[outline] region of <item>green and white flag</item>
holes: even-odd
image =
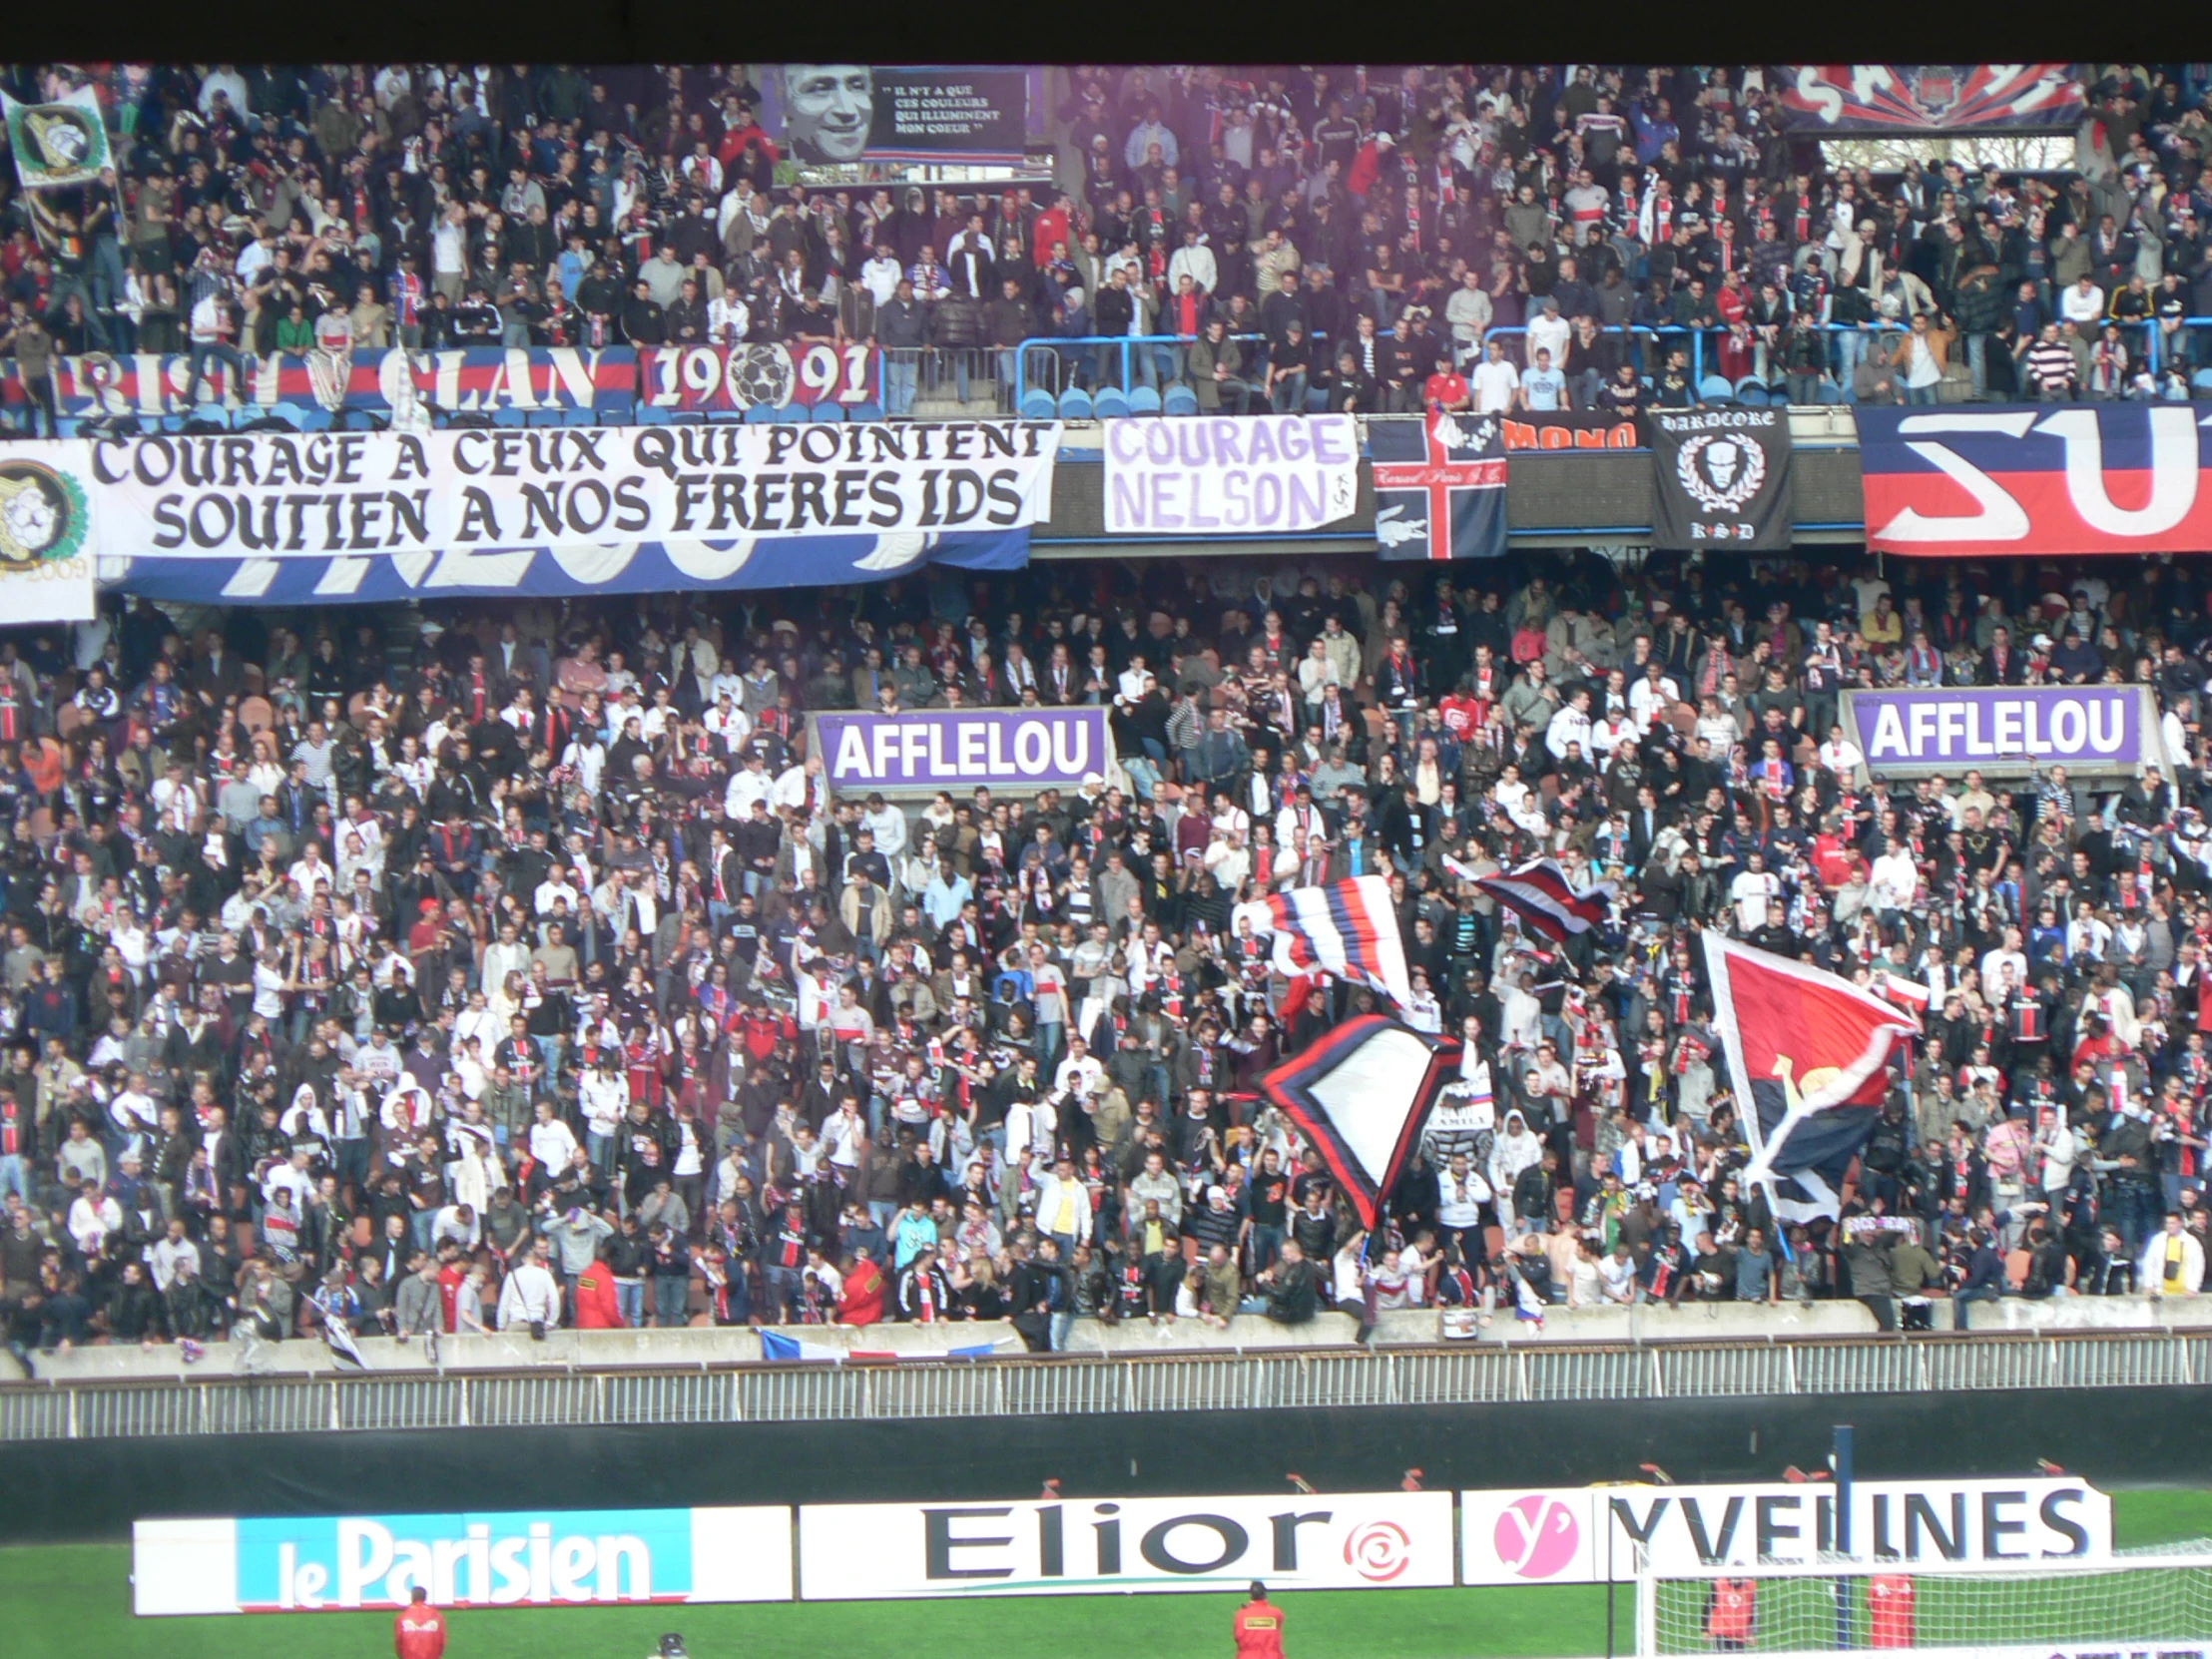
[[[112,162],[110,143],[96,91],[88,85],[73,92],[60,102],[24,106],[0,94],[19,181],[27,189],[65,188],[93,182]]]

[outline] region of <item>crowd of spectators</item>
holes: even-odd
[[[958,392],[1013,382],[1022,340],[1151,337],[1126,358],[1131,383],[1188,382],[1204,408],[1419,410],[1437,371],[1472,373],[1494,331],[1508,366],[1475,394],[1542,409],[1616,398],[1698,401],[1704,375],[1756,380],[1810,402],[1826,383],[1857,400],[2184,395],[2201,349],[2182,321],[2212,313],[2204,87],[2186,68],[2096,67],[2074,171],[2031,175],[1910,163],[1894,177],[1827,166],[1818,139],[1759,68],[1419,66],[1399,70],[1078,67],[1066,77],[1057,169],[1017,186],[801,183],[761,123],[767,67],[114,66],[96,76],[119,165],[86,189],[25,195],[0,179],[7,312],[0,344],[51,431],[53,356],[89,350],[190,352],[192,389],[240,352],[331,346],[874,340],[885,349],[887,411],[908,413],[923,369]],[[1121,346],[1060,346],[1065,378],[1093,384],[1125,376]],[[19,101],[63,96],[82,72],[20,65],[3,77]]]
[[[757,596],[435,606],[407,614],[221,611],[190,633],[143,600],[75,628],[0,638],[0,1315],[12,1346],[283,1336],[340,1321],[357,1333],[1010,1318],[1032,1348],[1062,1347],[1076,1319],[1171,1322],[1440,1305],[1470,1331],[1495,1308],[1856,1296],[1888,1327],[1945,1297],[2199,1291],[2203,1278],[2208,897],[2204,711],[2212,595],[2180,564],[1912,566],[1658,557],[1631,578],[1589,556],[1399,575],[1365,562],[1125,566]],[[1235,900],[1366,872],[1388,878],[1411,967],[1410,1024],[1464,1037],[1464,1059],[1375,1237],[1363,1234],[1316,1152],[1255,1088],[1265,1070],[1374,996],[1342,984],[1295,1008]],[[1694,935],[1712,927],[1864,981],[1884,972],[1928,987],[1927,1035],[1845,1193],[1843,1225],[1780,1216],[1738,1176],[1747,1158]],[[1844,686],[2108,682],[2154,688],[2170,777],[1867,780],[1836,718]],[[1104,704],[1118,761],[1077,791],[904,802],[834,795],[803,738],[807,710]],[[1618,886],[1604,927],[1553,946],[1496,909],[1472,878],[1542,852]]]

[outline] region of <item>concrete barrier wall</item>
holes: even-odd
[[[631,1331],[552,1332],[542,1344],[516,1333],[440,1338],[434,1358],[422,1340],[366,1339],[359,1344],[371,1371],[489,1372],[550,1367],[583,1371],[760,1363],[764,1359],[759,1331],[738,1327]],[[1871,1311],[1849,1301],[1767,1307],[1728,1303],[1667,1307],[1549,1309],[1540,1328],[1500,1309],[1471,1341],[1477,1346],[1695,1342],[1871,1338],[1879,1332]],[[1192,1319],[1156,1328],[1142,1320],[1110,1326],[1085,1319],[1071,1329],[1069,1353],[1114,1357],[1355,1347],[1358,1328],[1349,1316],[1326,1313],[1307,1326],[1283,1327],[1258,1316],[1238,1317],[1221,1330]],[[1970,1331],[2212,1331],[2212,1297],[2163,1298],[2134,1296],[2104,1299],[2070,1297],[2034,1302],[2012,1299],[1970,1307]],[[923,1358],[988,1344],[999,1357],[1027,1352],[1010,1323],[789,1327],[782,1334],[819,1348]],[[32,1373],[43,1382],[98,1382],[190,1378],[234,1371],[239,1355],[229,1345],[213,1345],[198,1366],[188,1365],[174,1345],[90,1347],[32,1358]],[[1373,1339],[1379,1348],[1431,1346],[1445,1340],[1437,1310],[1383,1312]],[[271,1345],[275,1375],[319,1376],[341,1370],[318,1339]],[[1951,1330],[1950,1303],[1940,1298],[1934,1305],[1935,1330]],[[12,1362],[0,1354],[0,1381],[13,1380]]]

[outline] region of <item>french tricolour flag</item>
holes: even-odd
[[[1603,923],[1614,888],[1612,882],[1601,882],[1586,889],[1575,889],[1556,860],[1542,857],[1510,871],[1478,878],[1476,885],[1516,913],[1534,930],[1558,942]]]
[[[927,1361],[943,1359],[981,1359],[991,1357],[1000,1343],[990,1343],[957,1347],[938,1353],[918,1353],[902,1354],[885,1351],[848,1350],[793,1338],[776,1331],[764,1329],[760,1332],[763,1360],[771,1362],[843,1364],[849,1362],[879,1363]]]

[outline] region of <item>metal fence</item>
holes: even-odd
[[[2158,1386],[2212,1383],[2212,1336],[2144,1332],[1752,1343],[1440,1348],[1377,1353],[1307,1350],[1120,1358],[1059,1357],[845,1366],[751,1366],[586,1372],[559,1368],[467,1375],[428,1372],[315,1379],[214,1377],[161,1382],[24,1383],[0,1387],[0,1440],[461,1427],[1127,1413],[1387,1405]]]

